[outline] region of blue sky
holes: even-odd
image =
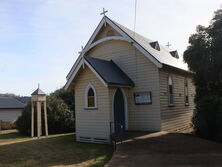
[[[41,87],[46,93],[50,93],[64,85],[66,81],[66,76],[78,55],[81,45],[85,45],[97,25],[101,19],[100,13],[103,7],[109,10],[108,16],[112,19],[132,29],[134,18],[134,0],[52,0],[0,0],[0,93],[14,93],[20,95],[29,95],[37,88],[37,84],[40,83]],[[137,0],[137,18],[136,31],[149,38],[154,40],[158,40],[161,44],[167,44],[169,41],[172,45],[171,49],[177,49],[181,55],[187,47],[189,35],[195,32],[195,27],[199,24],[207,26],[212,16],[214,11],[220,8],[222,0]]]

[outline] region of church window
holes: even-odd
[[[168,102],[169,106],[173,106],[174,105],[174,101],[173,86],[173,82],[172,77],[170,74],[168,77]]]
[[[98,107],[95,105],[97,105],[96,102],[96,93],[95,89],[92,84],[89,84],[86,89],[85,92],[85,108],[94,108]]]

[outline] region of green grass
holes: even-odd
[[[77,166],[90,167],[99,167],[103,166],[111,158],[113,150],[111,145],[92,144],[80,143],[74,141],[74,137],[75,137],[73,133],[65,134],[51,135],[47,138],[33,139],[29,137],[25,137],[16,132],[12,133],[0,134],[0,167],[35,167],[39,166],[44,167],[58,167],[66,166],[73,167]]]

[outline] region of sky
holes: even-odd
[[[104,6],[108,11],[107,16],[132,30],[134,26],[134,8],[135,0],[39,0],[0,0],[0,93],[13,93],[22,96],[29,96],[37,87],[40,82],[40,88],[48,94],[59,88],[63,87],[66,82],[66,76],[77,58],[81,47],[85,45],[98,24],[102,17],[100,14]],[[197,25],[202,25],[207,26],[213,16],[213,12],[221,7],[222,0],[137,0],[136,31],[137,32],[153,40],[158,40],[161,44],[166,45],[169,41],[172,49],[177,49],[181,57],[183,53],[188,45],[189,36],[194,33]]]

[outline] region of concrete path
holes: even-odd
[[[137,137],[133,137],[130,139],[126,140],[121,144],[117,144],[117,149],[109,163],[105,166],[108,167],[157,167],[194,167],[192,166],[199,167],[212,167],[216,166],[221,167],[222,165],[222,144],[198,138],[190,135],[186,135],[181,133],[173,133],[160,132],[144,135],[137,134]]]

